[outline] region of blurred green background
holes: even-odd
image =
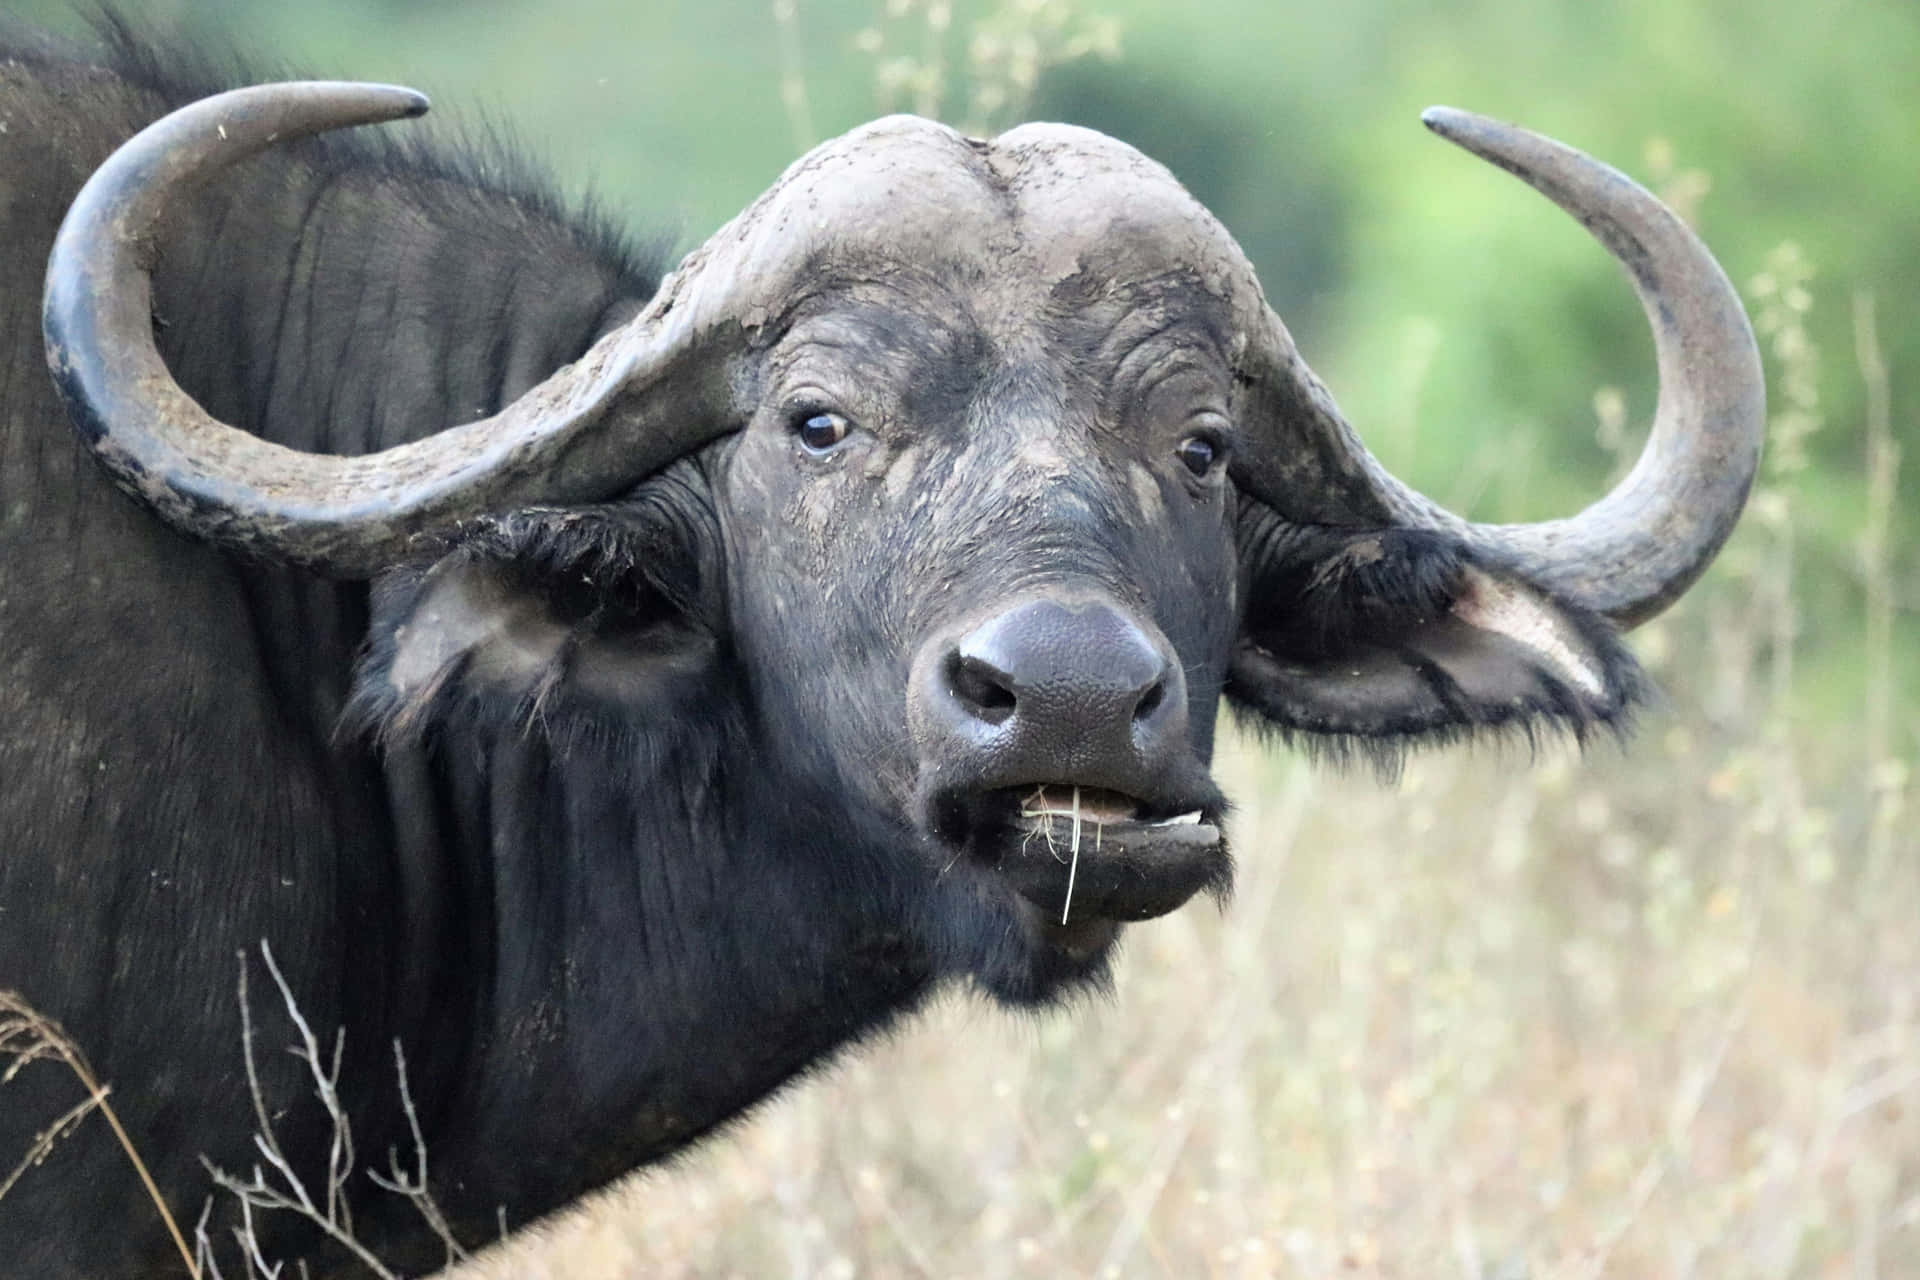
[[[1862,565],[1868,418],[1878,410],[1912,457],[1920,350],[1920,7],[1909,0],[1700,2],[1556,0],[1365,1],[1341,5],[1218,0],[1172,5],[1133,0],[674,0],[668,3],[479,0],[148,0],[136,15],[201,42],[235,46],[267,67],[406,82],[427,90],[454,121],[508,124],[570,189],[593,188],[637,227],[692,245],[767,186],[800,147],[890,108],[929,106],[954,122],[1003,127],[1018,117],[1063,118],[1118,134],[1166,162],[1241,238],[1305,351],[1377,453],[1422,488],[1479,518],[1524,519],[1566,513],[1597,494],[1653,408],[1653,369],[1645,326],[1620,273],[1574,224],[1507,179],[1430,138],[1416,123],[1422,106],[1440,101],[1527,123],[1611,161],[1667,195],[1693,219],[1765,323],[1778,419],[1766,510],[1789,513],[1800,606],[1798,697],[1811,712],[1846,716],[1864,695],[1857,650],[1864,582],[1876,576],[1901,615],[1920,602],[1913,504],[1895,502],[1882,565]],[[1860,370],[1857,323],[1869,304],[1889,372],[1890,406],[1878,406]],[[18,14],[69,30],[85,24],[68,0],[10,0]],[[1913,646],[1900,644],[1895,663],[1915,675]]]

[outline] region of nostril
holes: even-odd
[[[971,715],[990,724],[998,725],[1006,721],[1014,713],[1016,698],[1005,675],[986,662],[954,652],[947,660],[946,675],[950,689]]]
[[[1166,695],[1167,680],[1163,677],[1154,682],[1152,686],[1145,691],[1135,706],[1133,717],[1136,723],[1148,720],[1161,705]]]

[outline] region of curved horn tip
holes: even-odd
[[[1509,128],[1487,116],[1443,105],[1433,105],[1421,112],[1421,121],[1430,131],[1446,140],[1465,146],[1470,135]]]
[[[188,105],[175,115],[198,113],[203,121],[220,119],[223,107],[246,111],[261,102],[304,100],[319,107],[328,120],[309,120],[302,132],[322,132],[362,125],[371,125],[424,116],[432,105],[426,93],[406,86],[374,82],[348,81],[285,81],[267,83],[224,92]],[[272,142],[276,136],[269,134],[261,141]],[[219,125],[223,139],[226,125]]]
[[[424,115],[432,108],[428,95],[417,90],[400,86],[394,86],[393,91],[400,99],[395,114],[395,118],[416,118]]]
[[[417,118],[430,111],[431,101],[425,93],[405,86],[363,82],[338,82],[331,86],[321,84],[318,88],[349,91],[365,103],[365,117],[363,123],[372,124],[395,120]]]

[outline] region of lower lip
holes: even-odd
[[[1090,918],[1124,921],[1152,918],[1176,909],[1201,889],[1220,880],[1225,854],[1218,828],[1206,822],[1159,824],[1079,824],[1078,847],[1074,849],[1074,823],[1055,817],[1045,826],[1031,822],[1008,832],[995,872],[1026,900],[1056,921]]]

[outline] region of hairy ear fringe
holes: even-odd
[[[530,508],[468,524],[432,565],[395,570],[374,584],[373,623],[338,732],[390,747],[416,739],[438,723],[491,724],[546,736],[557,751],[609,749],[641,732],[640,722],[672,717],[703,695],[721,645],[719,532],[700,487],[670,470],[619,503],[589,508]],[[513,594],[536,601],[565,636],[539,666],[507,677],[480,673],[473,648],[453,652],[429,677],[403,689],[392,679],[403,630],[429,590],[448,573],[497,574]],[[636,704],[582,692],[570,679],[584,646],[609,637],[663,632],[673,643],[657,645],[672,677],[634,688]],[[694,653],[708,660],[690,661],[675,654]]]
[[[1497,751],[1523,750],[1531,763],[1551,745],[1570,741],[1583,752],[1600,739],[1623,745],[1634,731],[1640,711],[1659,702],[1659,692],[1632,657],[1622,651],[1620,664],[1609,663],[1608,685],[1613,694],[1605,708],[1597,710],[1546,671],[1535,672],[1546,695],[1506,714],[1370,732],[1320,729],[1283,722],[1244,691],[1228,684],[1228,703],[1237,726],[1265,744],[1303,753],[1315,764],[1340,770],[1367,767],[1384,786],[1397,782],[1414,752],[1460,746],[1490,746]]]
[[[560,617],[591,619],[610,610],[662,603],[695,624],[705,624],[705,595],[717,565],[718,532],[704,503],[688,503],[689,493],[662,492],[665,482],[657,478],[620,504],[582,508],[528,508],[469,524],[446,552],[458,561],[442,558],[442,563],[490,563],[527,590],[544,595]]]
[[[1417,642],[1422,629],[1447,618],[1475,575],[1509,581],[1525,581],[1507,566],[1483,564],[1463,545],[1441,532],[1404,529],[1361,530],[1292,524],[1253,503],[1241,513],[1240,538],[1248,600],[1242,638],[1273,678],[1248,680],[1238,660],[1225,690],[1237,721],[1260,737],[1339,768],[1366,764],[1384,781],[1396,780],[1412,750],[1469,743],[1522,744],[1531,758],[1552,740],[1571,740],[1583,750],[1599,735],[1623,742],[1639,709],[1653,699],[1655,690],[1611,622],[1530,585],[1526,588],[1566,623],[1597,664],[1598,690],[1575,689],[1544,662],[1523,660],[1524,646],[1512,645],[1513,691],[1499,699],[1474,698]],[[1342,716],[1329,700],[1306,696],[1321,663],[1332,671],[1356,653],[1391,662],[1416,693],[1398,712]]]
[[[566,650],[523,688],[512,690],[468,678],[470,661],[466,654],[452,660],[422,688],[403,695],[382,680],[363,674],[340,724],[340,734],[372,740],[383,752],[429,745],[433,740],[486,742],[502,734],[542,740],[555,760],[656,758],[664,762],[687,752],[685,740],[709,735],[696,711],[735,706],[737,698],[715,695],[725,678],[717,664],[706,678],[667,683],[654,690],[655,702],[644,709],[614,705],[579,693],[566,682]],[[378,671],[377,658],[368,663]]]

